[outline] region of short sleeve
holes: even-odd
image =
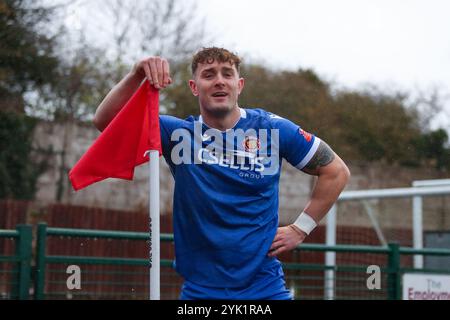
[[[182,126],[183,120],[180,119],[173,116],[165,115],[159,115],[160,123],[160,127],[161,139],[162,151],[163,155],[167,161],[170,161],[171,145],[171,136],[173,131]]]
[[[312,134],[305,131],[298,125],[291,121],[273,114],[270,115],[272,129],[279,129],[279,148],[281,157],[285,159],[293,166],[300,170],[305,167],[317,151],[320,141],[320,139]]]

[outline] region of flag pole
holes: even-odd
[[[150,229],[150,296],[150,300],[160,300],[160,206],[159,202],[160,198],[159,181],[159,151],[150,150],[149,155],[149,207]]]

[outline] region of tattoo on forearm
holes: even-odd
[[[304,168],[313,170],[318,168],[319,167],[325,166],[331,162],[332,162],[335,157],[333,150],[323,141],[321,140],[317,150],[315,154],[309,162]]]

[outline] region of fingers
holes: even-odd
[[[156,62],[157,73],[159,86],[162,87],[164,84],[163,77],[164,79],[163,68],[163,61],[160,59],[156,59],[155,64]]]
[[[271,246],[269,250],[270,251],[271,251],[283,245],[283,243],[280,239],[280,241],[274,241]]]
[[[278,241],[284,238],[287,233],[288,229],[285,227],[279,227],[277,230],[276,234],[273,241],[274,242]]]
[[[158,72],[155,59],[151,58],[150,58],[148,62],[150,69],[150,71],[152,82],[156,89],[159,89],[160,87],[159,85]]]
[[[162,80],[163,86],[166,86],[171,83],[170,74],[170,68],[168,63],[166,59],[162,60],[162,71],[163,75]]]
[[[278,229],[271,246],[269,250],[268,256],[273,257],[287,251],[294,249],[303,239],[299,239],[298,234],[293,230],[287,227],[280,227]]]
[[[273,241],[274,242],[279,241],[281,239],[282,235],[281,232],[280,234],[278,230]]]
[[[285,240],[283,236],[283,233],[278,229],[277,233],[275,237],[269,250],[268,256],[271,257],[275,256],[286,250],[285,244]]]
[[[149,80],[150,84],[154,85],[153,84],[153,82],[149,66],[147,63],[143,63],[143,68],[147,79]]]
[[[157,89],[165,88],[165,87],[173,82],[170,76],[170,69],[168,61],[165,58],[157,57],[151,57],[143,60],[139,63],[139,67],[143,70],[146,77],[153,86]]]
[[[269,251],[268,255],[269,257],[273,257],[278,255],[288,250],[288,248],[284,246],[281,246],[274,250],[270,251]]]

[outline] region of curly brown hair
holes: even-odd
[[[235,54],[226,49],[222,48],[214,47],[204,47],[194,55],[191,66],[192,74],[194,75],[198,67],[198,63],[206,63],[210,64],[216,61],[222,63],[228,62],[232,65],[235,65],[239,75],[240,71],[240,67],[241,59]]]

